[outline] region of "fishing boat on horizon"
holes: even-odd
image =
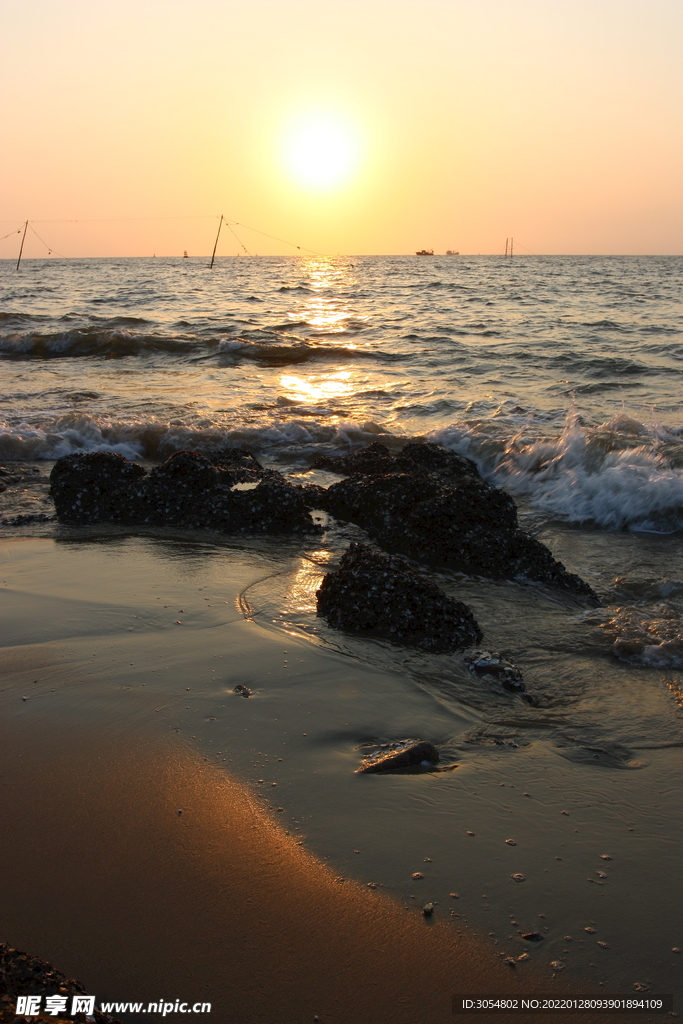
[[[428,250],[424,249],[422,250],[416,251],[415,255],[422,256],[433,256],[434,254],[434,250]]]

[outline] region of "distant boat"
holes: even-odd
[[[187,251],[184,251],[183,256],[183,258],[188,258],[188,254]]]
[[[451,256],[460,255],[459,251],[450,250],[447,250],[445,254]]]
[[[430,250],[422,249],[424,250],[416,251],[416,255],[423,256],[433,256],[434,254],[434,250]]]

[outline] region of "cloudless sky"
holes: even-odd
[[[534,253],[680,253],[683,247],[683,72],[683,2],[676,0],[115,0],[0,0],[2,135],[0,236],[29,219],[47,244],[66,255],[210,254],[219,214],[324,253],[403,253],[423,247],[472,253],[502,252],[507,236]],[[316,188],[293,172],[285,156],[298,122],[309,117],[340,131],[353,150],[352,165],[332,187]],[[237,227],[238,238],[254,253],[296,252],[292,248]],[[225,230],[218,252],[235,254],[239,242]],[[0,242],[0,257],[17,254],[17,235]],[[26,255],[45,256],[46,249],[29,232]]]

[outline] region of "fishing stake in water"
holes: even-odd
[[[219,222],[218,230],[214,246],[210,265],[210,269],[213,268],[218,241],[223,221],[223,215],[221,214]]]
[[[25,238],[28,226],[28,219],[25,223],[24,228],[17,264],[15,269],[18,270],[19,268],[23,250]]]

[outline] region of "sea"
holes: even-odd
[[[526,791],[513,819],[555,868],[575,850],[578,875],[543,890],[544,907],[555,905],[558,933],[553,972],[571,962],[597,985],[600,977],[628,992],[680,985],[680,901],[681,749],[683,742],[683,360],[682,258],[674,256],[513,256],[220,257],[210,269],[207,258],[53,259],[0,262],[0,486],[0,535],[93,543],[108,531],[57,524],[48,489],[53,461],[68,453],[110,451],[151,466],[183,448],[211,455],[227,446],[242,447],[295,482],[329,483],[338,478],[313,466],[320,455],[349,453],[378,440],[395,452],[409,440],[431,440],[476,461],[483,478],[514,496],[521,524],[601,595],[599,609],[524,581],[501,583],[432,568],[429,576],[472,608],[485,636],[481,647],[515,663],[538,702],[536,709],[469,672],[462,658],[400,650],[385,642],[335,634],[314,612],[321,565],[331,566],[362,531],[320,515],[322,534],[292,541],[137,531],[149,544],[197,544],[223,558],[228,546],[258,563],[241,609],[272,635],[318,647],[344,663],[405,680],[419,737],[441,743],[459,770],[433,778],[430,791],[405,790],[414,782],[383,780],[382,829],[370,825],[371,809],[340,798],[343,813],[330,815],[330,793],[318,782],[317,797],[292,784],[289,797],[314,851],[356,876],[409,902],[418,846],[404,865],[386,854],[387,829],[434,838],[418,850],[446,849],[454,785],[484,831],[499,814],[509,823],[508,787]],[[477,895],[460,915],[523,957],[527,946],[507,922],[510,883],[515,894],[512,912],[532,930],[540,907],[527,893],[479,849],[475,858],[463,851],[459,888]],[[333,782],[338,795],[361,752],[412,734],[406,717],[393,732],[374,708],[372,725],[358,731]],[[563,931],[590,936],[601,929],[608,942],[581,955]],[[366,859],[345,857],[349,828],[368,852]],[[430,893],[445,906],[453,883],[445,874]],[[343,741],[332,731],[320,745],[321,764]],[[506,924],[493,925],[496,885]],[[534,792],[547,794],[529,817]]]
[[[402,257],[224,258],[209,271],[206,259],[82,259],[0,263],[0,353],[4,378],[0,432],[0,460],[44,464],[70,452],[115,451],[131,459],[162,460],[180,448],[207,451],[224,444],[246,447],[273,464],[301,470],[322,452],[351,450],[383,438],[391,445],[416,437],[431,439],[475,459],[487,478],[528,500],[537,513],[604,529],[667,533],[683,526],[681,379],[683,372],[683,320],[680,257]],[[29,493],[22,508],[33,508]]]

